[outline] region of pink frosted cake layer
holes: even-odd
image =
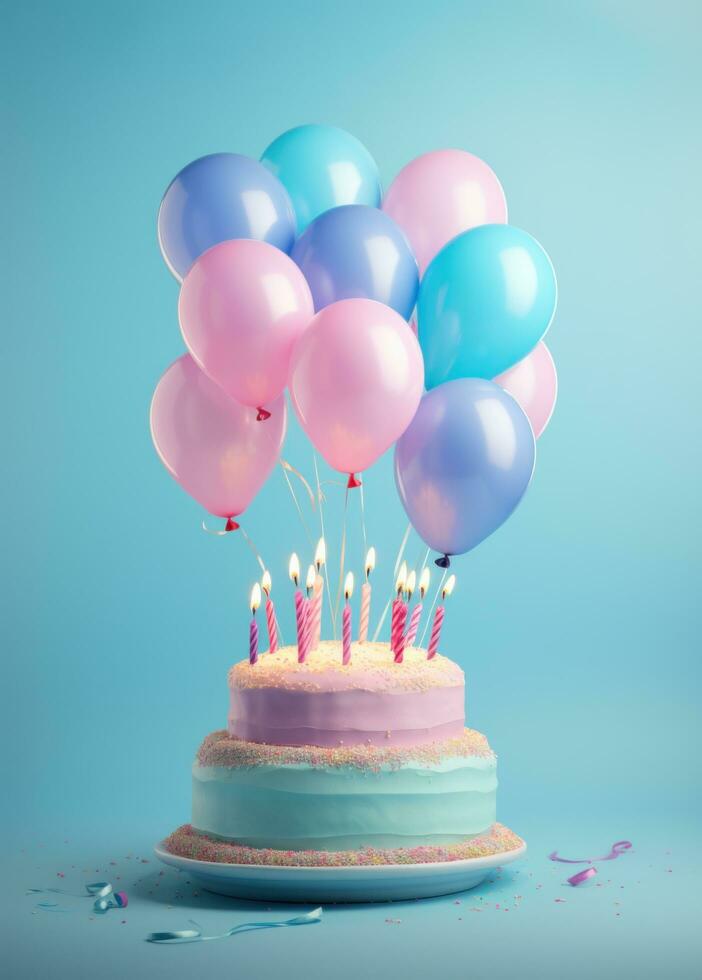
[[[457,843],[443,846],[435,845],[390,849],[368,848],[346,851],[298,851],[248,847],[224,841],[199,833],[189,824],[181,826],[166,839],[164,848],[171,853],[185,858],[227,864],[310,867],[391,865],[448,862],[495,855],[516,850],[524,844],[523,840],[505,826],[495,822],[488,833]]]
[[[253,666],[246,660],[235,665],[229,672],[231,703],[228,725],[229,734],[239,739],[276,745],[337,747],[353,745],[388,746],[412,746],[461,736],[464,726],[464,674],[456,663],[440,655],[427,661],[425,651],[415,647],[405,651],[403,664],[396,664],[387,644],[371,643],[352,645],[351,662],[343,666],[340,643],[327,641],[310,653],[305,664],[297,663],[297,647],[285,647],[273,654],[265,654]]]

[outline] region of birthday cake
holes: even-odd
[[[409,863],[481,856],[519,848],[521,839],[496,823],[496,758],[483,735],[464,726],[464,673],[457,664],[440,654],[428,659],[425,649],[405,648],[402,662],[397,664],[387,643],[352,643],[350,662],[343,664],[339,642],[323,642],[300,664],[296,646],[286,647],[260,657],[253,666],[248,659],[234,665],[229,672],[230,708],[227,728],[205,737],[193,765],[192,823],[179,829],[167,840],[166,847],[177,855],[236,863],[315,864]]]

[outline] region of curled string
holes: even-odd
[[[315,501],[313,492],[309,484],[301,473],[285,460],[281,459],[279,461],[281,467],[289,490],[299,517],[310,544],[314,544],[312,536],[288,473],[291,472],[299,478],[309,495],[313,511],[315,507]]]
[[[240,524],[238,530],[253,554],[262,571],[265,571],[266,567],[264,562],[250,537]],[[211,535],[221,537],[228,537],[232,532],[221,529],[213,529],[208,527],[204,519],[202,522],[202,530]]]
[[[348,495],[348,487],[345,492],[342,526],[342,534],[340,550],[340,565],[338,586],[333,617],[334,639],[337,639],[336,625],[343,587],[343,582],[345,562],[347,527]]]
[[[427,631],[432,620],[432,615],[445,581],[448,574],[448,569],[443,569],[443,572],[427,617],[419,646],[423,647]]]
[[[373,636],[373,642],[376,642],[381,630],[388,612],[394,593],[394,586],[407,543],[411,530],[411,523],[408,523],[405,533],[402,540],[396,559],[393,571],[393,586],[390,597],[387,601],[380,619]]]
[[[274,922],[266,921],[243,923],[230,929],[223,933],[212,935],[203,935],[201,927],[193,920],[187,920],[196,928],[183,930],[150,933],[146,938],[147,942],[158,944],[176,944],[211,941],[228,938],[242,932],[263,929],[313,924],[321,922],[322,916],[322,908],[318,907],[312,911],[287,920]]]
[[[324,496],[321,489],[316,452],[313,453],[313,461],[317,491],[318,508],[320,523],[321,537],[325,538],[324,516],[323,511]],[[332,625],[333,635],[336,636],[336,621],[334,608],[332,600],[327,563],[323,567],[326,588],[325,588],[329,610],[330,618]]]

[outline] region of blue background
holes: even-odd
[[[700,794],[699,285],[700,61],[694,57],[702,21],[697,3],[520,2],[190,3],[162,2],[2,4],[3,422],[7,461],[2,482],[4,767],[2,815],[8,865],[0,896],[10,907],[12,976],[170,975],[309,976],[318,963],[323,975],[365,976],[692,976],[699,961],[699,930],[693,929]],[[322,926],[169,951],[142,944],[146,931],[183,927],[197,901],[158,902],[124,873],[132,900],[124,926],[118,913],[91,923],[84,907],[62,916],[38,911],[23,889],[54,883],[57,871],[93,880],[129,853],[147,856],[150,845],[189,816],[189,762],[202,736],[226,723],[226,668],[246,650],[246,598],[257,568],[241,537],[211,538],[200,531],[201,512],[166,475],[150,444],[147,407],[157,378],[182,349],[176,318],[177,289],[157,251],[155,223],[160,196],[175,172],[195,156],[224,149],[257,156],[280,131],[309,120],[340,124],[362,139],[379,163],[385,186],[406,161],[431,148],[460,145],[487,159],[504,183],[512,220],[543,243],[557,267],[561,299],[549,340],[562,385],[557,412],[539,444],[535,481],[515,517],[476,552],[456,563],[459,584],[447,616],[444,648],[467,670],[469,723],[488,733],[500,756],[499,817],[529,840],[529,863],[464,900],[511,906],[462,918],[454,900],[330,912]],[[285,567],[290,550],[312,555],[280,472],[250,509],[245,524],[270,567],[285,633],[292,635]],[[383,592],[405,524],[386,457],[365,479],[368,537],[380,552],[375,594]],[[596,854],[626,836],[637,849],[599,870],[603,888],[562,889],[566,871],[543,857],[554,848]],[[262,914],[209,897],[197,919],[213,931]],[[338,560],[341,489],[327,486],[330,562]],[[293,427],[284,455],[311,476],[311,449]],[[356,508],[349,521],[356,563],[362,556]]]

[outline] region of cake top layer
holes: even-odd
[[[217,731],[207,736],[197,752],[197,762],[202,766],[218,766],[228,768],[249,768],[263,766],[295,765],[325,768],[355,768],[377,772],[382,768],[397,769],[412,762],[426,764],[438,763],[449,758],[463,758],[476,757],[487,760],[494,760],[495,756],[483,733],[467,728],[458,737],[412,746],[371,746],[362,744],[334,747],[327,747],[311,745],[292,746],[257,743],[230,736],[226,730]]]
[[[388,643],[352,643],[350,664],[342,664],[341,642],[335,641],[322,641],[308,656],[304,664],[297,663],[297,646],[283,647],[273,654],[264,654],[254,666],[246,659],[234,665],[229,672],[230,687],[250,689],[255,688],[272,688],[318,692],[357,690],[386,693],[427,690],[433,688],[464,686],[464,674],[460,667],[448,658],[438,655],[428,661],[425,649],[414,647],[405,648],[403,662],[396,665]]]

